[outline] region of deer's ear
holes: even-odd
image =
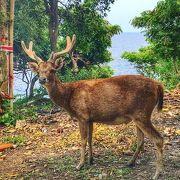
[[[56,70],[58,70],[62,68],[64,63],[63,61],[64,60],[60,58],[56,60],[54,64],[55,71]]]
[[[31,71],[35,73],[37,73],[39,68],[38,69],[38,64],[33,62],[28,62],[28,65]]]

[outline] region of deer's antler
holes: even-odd
[[[68,53],[71,59],[73,66],[74,72],[78,72],[78,70],[77,61],[75,61],[72,54],[72,50],[76,40],[76,35],[74,34],[72,38],[72,41],[71,39],[68,35],[66,38],[66,47],[65,49],[61,51],[56,53],[52,52],[49,59],[47,60],[54,63],[55,61],[60,60],[61,60],[62,63],[63,61],[62,57],[66,54]]]
[[[32,50],[33,46],[33,42],[31,41],[30,40],[29,47],[30,48],[27,48],[24,42],[25,41],[21,41],[21,45],[26,54],[32,59],[36,61],[37,61],[38,65],[39,64],[44,61],[39,57],[38,57],[34,51]]]
[[[71,39],[68,35],[66,38],[66,48],[63,50],[59,52],[55,53],[54,52],[52,58],[49,59],[49,61],[55,61],[56,59],[61,57],[62,56],[63,56],[68,53],[72,53],[71,52],[76,40],[76,35],[73,35],[72,41]]]

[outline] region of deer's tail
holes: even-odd
[[[164,91],[163,85],[159,84],[158,87],[157,92],[158,96],[157,109],[159,111],[161,111],[163,107],[163,103]]]

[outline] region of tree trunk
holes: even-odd
[[[174,56],[173,59],[173,64],[175,72],[178,76],[180,79],[180,74],[177,63],[176,56]]]
[[[8,45],[8,28],[7,21],[8,23],[7,14],[7,4],[6,0],[0,0],[0,45]],[[6,53],[2,51],[0,51],[0,80],[2,83],[1,90],[5,92],[6,93],[8,93],[8,64],[6,56]]]
[[[54,0],[48,1],[49,0],[44,0],[46,11],[47,15],[48,13],[49,19],[49,32],[51,48],[52,51],[56,52],[57,46],[58,30],[59,21],[58,10],[58,0]]]
[[[33,92],[34,86],[35,84],[38,79],[38,78],[37,74],[36,76],[34,76],[31,82],[29,92],[29,98],[32,98],[34,95],[34,90]]]

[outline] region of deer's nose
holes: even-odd
[[[45,77],[41,77],[40,79],[39,77],[39,83],[41,84],[45,84],[46,82],[46,78]]]

